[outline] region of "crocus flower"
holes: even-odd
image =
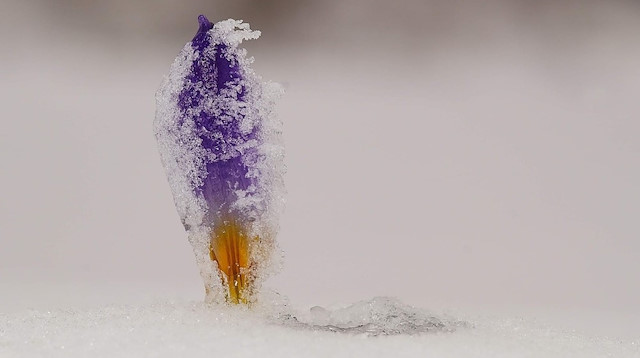
[[[257,39],[260,34],[241,21],[228,20],[213,24],[204,16],[199,15],[199,28],[193,40],[186,45],[174,62],[158,93],[155,132],[177,209],[192,245],[205,285],[207,301],[226,301],[234,303],[250,303],[254,298],[257,287],[270,269],[279,212],[282,205],[283,151],[280,140],[280,124],[274,116],[273,108],[274,100],[281,92],[280,86],[262,82],[249,66],[254,59],[246,57],[246,50],[237,47],[244,39]]]

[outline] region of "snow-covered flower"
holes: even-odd
[[[250,302],[256,288],[268,269],[274,246],[278,215],[282,206],[283,150],[280,139],[280,125],[273,113],[274,99],[282,92],[279,86],[262,82],[249,66],[254,59],[246,57],[246,50],[237,47],[243,40],[259,38],[260,32],[251,30],[248,24],[232,19],[213,24],[205,16],[199,15],[199,28],[193,40],[186,45],[173,64],[157,95],[157,108],[155,128],[162,158],[174,196],[175,203],[192,245],[204,280],[209,302],[219,300],[223,296],[230,302]]]

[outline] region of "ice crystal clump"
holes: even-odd
[[[387,335],[408,335],[431,332],[452,332],[458,327],[466,325],[464,323],[451,320],[443,320],[423,310],[404,304],[395,298],[383,297],[377,297],[370,300],[358,302],[349,306],[333,310],[328,310],[319,306],[312,307],[307,314],[299,315],[289,313],[282,316],[281,320],[287,325],[295,327],[316,330],[358,334],[365,334],[370,336]]]
[[[157,107],[155,123],[155,132],[162,160],[173,195],[176,208],[186,230],[205,284],[208,301],[223,301],[223,284],[210,256],[211,235],[217,227],[232,218],[248,237],[260,239],[249,245],[252,280],[257,286],[271,268],[279,215],[283,199],[283,147],[281,143],[281,125],[274,115],[274,101],[283,91],[277,84],[263,82],[250,67],[253,59],[246,56],[246,50],[238,47],[244,40],[259,38],[260,32],[251,30],[248,24],[232,19],[212,24],[202,14],[199,18],[200,28],[192,41],[186,44],[172,65],[156,96]]]

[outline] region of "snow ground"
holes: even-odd
[[[0,356],[5,358],[20,357],[280,357],[536,357],[583,357],[638,357],[640,353],[640,342],[627,342],[611,339],[585,336],[518,319],[467,318],[468,326],[458,326],[452,331],[407,335],[369,336],[365,334],[340,333],[288,326],[266,309],[251,311],[230,307],[210,307],[201,303],[183,302],[165,302],[135,306],[113,306],[84,310],[28,311],[0,316]]]

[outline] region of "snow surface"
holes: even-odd
[[[589,337],[518,319],[467,319],[466,323],[453,320],[442,320],[439,328],[404,334],[377,335],[355,330],[332,331],[321,325],[322,319],[316,316],[319,308],[312,308],[308,313],[306,323],[291,324],[291,315],[285,304],[273,302],[253,309],[196,303],[160,303],[136,306],[113,306],[87,310],[31,311],[0,316],[0,357],[245,357],[586,357],[640,357],[640,342],[623,342],[605,338]],[[393,318],[398,309],[409,308],[391,299],[378,298],[338,310],[324,312],[343,323],[369,320],[374,317],[390,326],[407,321],[406,317],[394,323],[384,319]]]

